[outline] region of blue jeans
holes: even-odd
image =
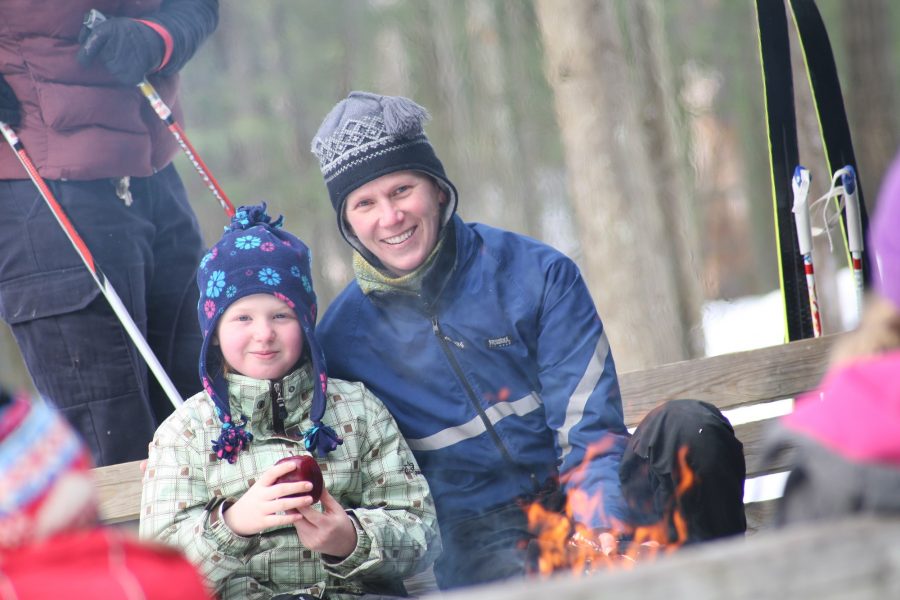
[[[443,552],[433,567],[439,589],[445,590],[524,576],[527,568],[527,543],[535,537],[529,530],[524,510],[518,503],[512,502],[489,511],[482,515],[456,523],[441,526]]]
[[[55,403],[89,445],[98,466],[144,458],[155,429],[173,408],[58,223],[30,180],[0,180],[0,316],[11,328],[38,393]],[[197,366],[201,339],[196,313],[198,294],[194,276],[204,250],[198,224],[176,170],[170,165],[153,176],[131,179],[132,206],[128,206],[117,196],[112,180],[47,182],[97,264],[119,296],[183,397],[200,390]]]

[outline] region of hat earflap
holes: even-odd
[[[315,378],[312,404],[310,416],[314,426],[303,432],[305,449],[319,457],[323,457],[343,443],[343,439],[329,426],[322,423],[325,411],[327,398],[327,379],[324,354],[316,340],[313,323],[315,318],[315,307],[313,306],[300,317],[309,352]]]
[[[234,422],[228,408],[227,383],[224,378],[221,360],[217,360],[214,352],[208,363],[215,375],[206,372],[202,381],[204,389],[213,401],[217,416],[222,424],[219,437],[212,442],[212,449],[218,458],[227,460],[231,464],[235,463],[240,452],[248,447],[253,438],[252,434],[245,429],[247,422],[246,416],[242,415],[240,421]],[[207,348],[204,343],[201,359],[201,364],[205,364]]]

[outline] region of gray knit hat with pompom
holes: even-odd
[[[343,206],[347,196],[357,188],[384,175],[398,171],[411,170],[423,172],[435,178],[447,195],[448,207],[444,212],[444,221],[448,220],[456,210],[457,194],[455,187],[446,176],[443,166],[424,132],[423,123],[431,117],[424,108],[407,98],[396,96],[384,96],[367,92],[354,91],[336,105],[325,118],[313,140],[311,149],[318,159],[337,218],[340,231],[350,244],[360,250],[358,240],[344,227]]]

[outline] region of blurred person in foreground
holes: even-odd
[[[178,72],[218,24],[218,0],[69,0],[65,2],[2,0],[0,10],[0,120],[14,128],[30,158],[182,395],[191,392],[195,381],[192,370],[202,340],[192,313],[198,299],[192,276],[204,249],[198,224],[172,160],[178,149],[177,142],[135,86],[146,76],[181,123]],[[10,147],[2,140],[0,151],[0,316],[11,328],[38,393],[57,400],[59,409],[84,439],[99,466],[141,459],[157,425],[173,410],[168,398],[153,379],[138,351]],[[81,28],[85,16],[93,8],[109,17],[91,30]]]
[[[91,456],[81,440],[55,408],[43,401],[30,401],[23,397],[13,398],[0,389],[0,599],[47,600],[64,597],[108,599],[185,600],[202,600],[210,598],[199,575],[191,564],[176,551],[163,545],[140,542],[124,529],[104,526],[98,522],[98,504],[91,472]]]
[[[650,412],[632,437],[626,428],[612,353],[598,313],[575,262],[555,249],[523,235],[461,220],[457,213],[457,192],[424,132],[426,109],[406,98],[354,91],[328,113],[312,142],[344,239],[352,246],[355,278],[328,308],[319,329],[330,375],[365,383],[393,413],[434,493],[444,550],[435,567],[436,582],[445,589],[519,576],[529,571],[528,544],[534,540],[523,508],[536,501],[557,512],[565,509],[567,493],[577,525],[572,541],[608,554],[616,552],[619,536],[627,536],[636,524],[658,523],[672,516],[679,477],[678,449],[688,447],[688,464],[702,482],[677,501],[689,524],[688,543],[745,532],[743,492],[745,469],[742,447],[726,418],[713,405],[690,400],[669,401]]]
[[[781,525],[840,517],[855,513],[900,514],[900,157],[899,153],[888,170],[882,185],[869,231],[869,251],[873,252],[880,275],[873,276],[874,290],[868,297],[860,325],[835,343],[826,376],[817,389],[797,399],[794,411],[781,419],[768,440],[766,453],[769,458],[790,447],[793,453],[792,464],[776,514],[776,522]]]

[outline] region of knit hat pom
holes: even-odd
[[[229,225],[224,228],[225,233],[239,231],[248,229],[257,225],[261,225],[273,228],[280,228],[283,223],[283,216],[279,216],[277,220],[273,221],[266,211],[267,204],[263,201],[260,205],[242,206],[236,211]]]
[[[343,441],[332,428],[324,424],[318,423],[304,433],[304,446],[309,452],[317,454],[319,457],[323,457],[328,453],[336,449]]]
[[[381,100],[385,131],[390,134],[402,137],[412,137],[422,132],[424,122],[431,118],[426,109],[411,100],[403,97],[383,96]]]

